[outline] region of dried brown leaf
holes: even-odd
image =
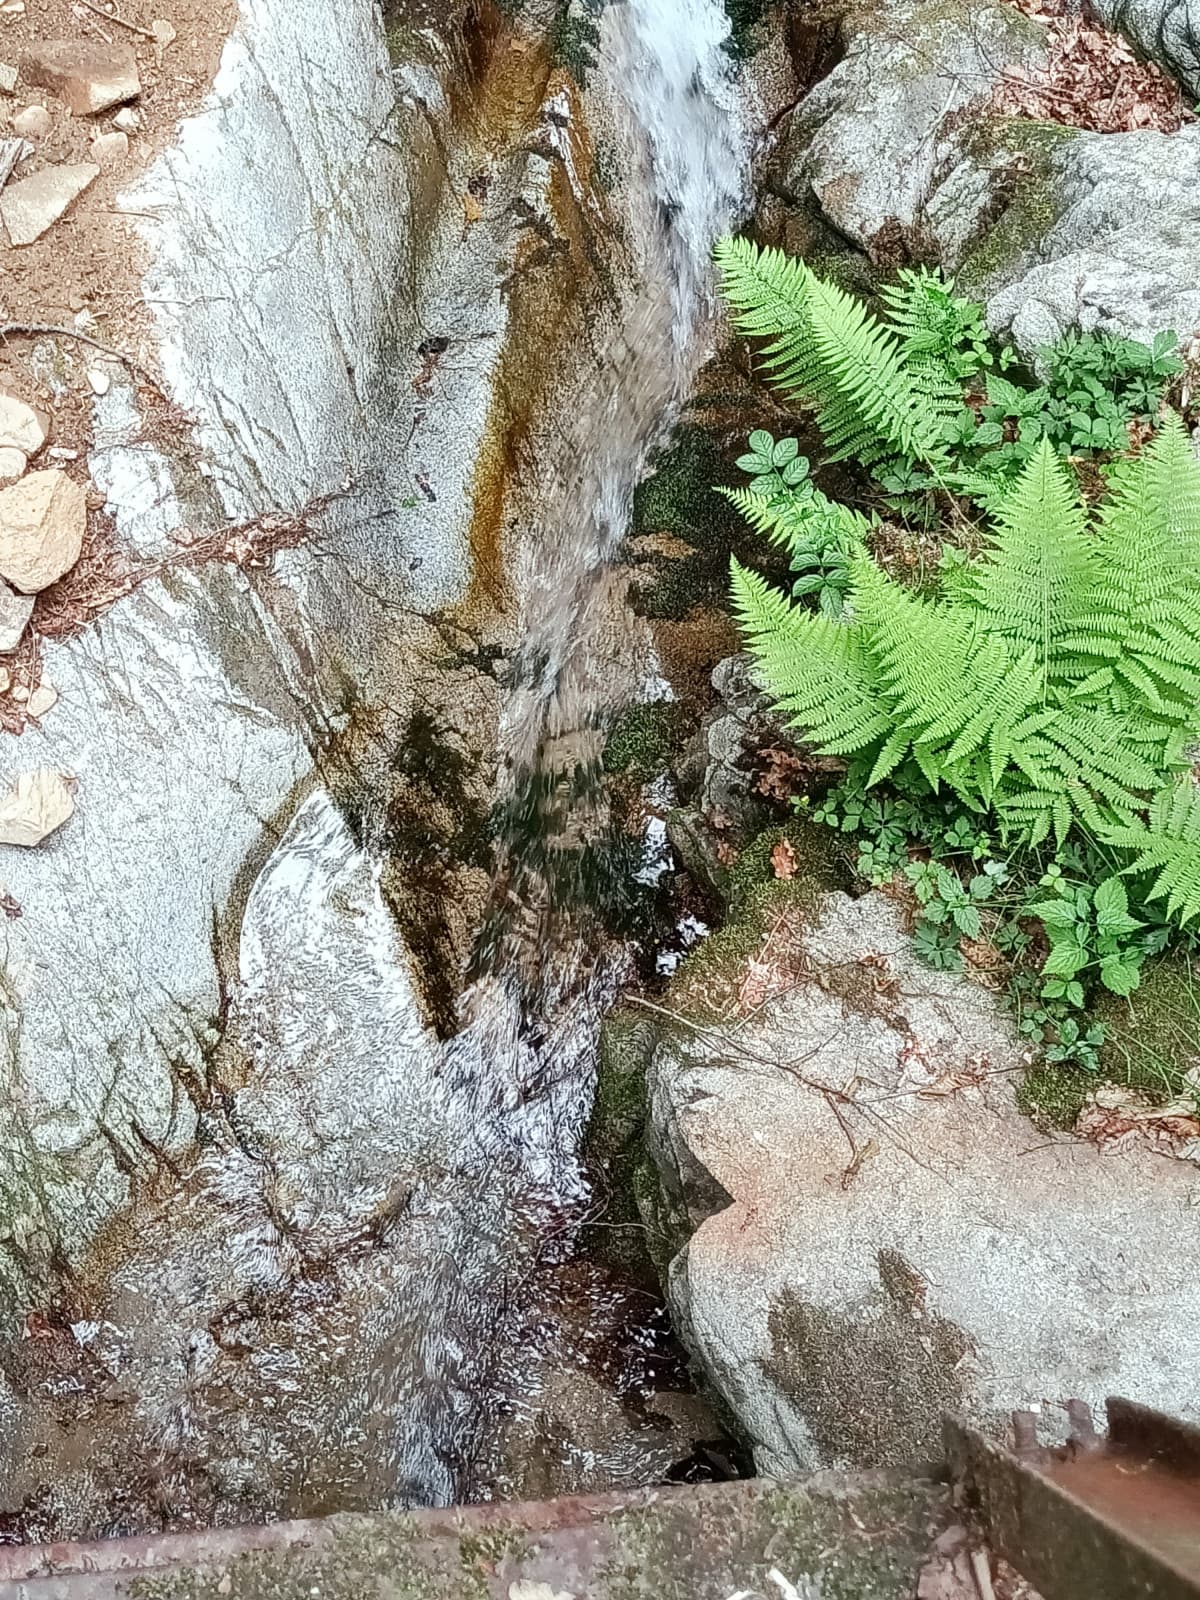
[[[786,880],[793,878],[797,869],[797,861],[794,849],[788,840],[782,840],[773,849],[771,855],[771,863],[774,875],[777,879]]]

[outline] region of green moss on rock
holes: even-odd
[[[603,752],[603,769],[610,774],[626,774],[638,782],[644,782],[665,771],[679,740],[682,723],[682,711],[678,702],[660,700],[630,706],[618,716],[609,733]]]
[[[1053,1064],[1037,1063],[1026,1072],[1016,1091],[1017,1107],[1027,1115],[1038,1129],[1045,1132],[1066,1131],[1074,1127],[1079,1114],[1095,1086],[1095,1082],[1090,1075],[1076,1068]]]
[[[659,1260],[649,1246],[638,1196],[654,1176],[641,1170],[648,1165],[644,1141],[647,1112],[647,1074],[657,1034],[651,1014],[632,1005],[620,1005],[608,1014],[601,1028],[596,1090],[583,1148],[584,1157],[604,1199],[604,1209],[597,1225],[586,1230],[584,1243],[589,1255],[654,1290],[660,1285]]]
[[[1200,1064],[1200,985],[1197,974],[1186,954],[1166,956],[1144,967],[1141,985],[1126,1000],[1106,995],[1095,1007],[1095,1017],[1106,1025],[1107,1039],[1100,1053],[1101,1077],[1140,1091],[1160,1103],[1188,1092],[1186,1075]]]
[[[981,118],[972,128],[964,145],[967,155],[986,167],[999,168],[999,175],[992,180],[997,203],[991,220],[967,255],[957,274],[961,288],[977,290],[989,279],[1022,259],[1044,236],[1061,213],[1056,194],[1056,155],[1080,130],[1049,122],[1012,118]]]
[[[747,960],[761,949],[765,936],[790,912],[794,920],[812,921],[824,896],[837,889],[849,890],[852,880],[840,834],[799,818],[761,832],[741,853],[730,869],[725,922],[690,954],[677,971],[669,991],[670,1004],[679,1011],[705,1019],[721,1013],[743,975]],[[780,845],[789,846],[791,876],[778,876],[773,858]]]

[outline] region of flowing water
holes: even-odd
[[[489,1170],[509,1173],[517,1197],[503,1249],[526,1299],[550,1238],[564,1232],[589,1197],[577,1155],[594,1083],[600,1020],[623,973],[623,950],[604,934],[601,908],[631,889],[609,834],[600,764],[605,714],[635,693],[633,632],[611,564],[629,521],[634,490],[655,447],[670,429],[703,356],[712,300],[710,246],[733,221],[748,184],[748,150],[727,50],[728,21],[718,0],[628,0],[611,10],[603,69],[634,132],[644,166],[639,179],[654,198],[641,278],[552,462],[545,467],[538,534],[526,542],[524,642],[500,735],[506,792],[500,864],[470,986],[462,1001],[463,1029],[445,1050],[456,1115],[471,1124]],[[483,1395],[520,1386],[519,1355],[506,1357],[502,1334],[493,1347],[493,1382],[477,1386]],[[455,1496],[479,1491],[468,1475],[453,1487]]]
[[[633,491],[687,395],[708,343],[711,242],[733,222],[748,185],[749,154],[719,0],[622,0],[607,8],[594,90],[626,159],[634,270],[614,324],[592,344],[560,433],[536,463],[538,522],[517,540],[524,644],[507,687],[500,739],[502,829],[490,901],[455,1037],[440,1043],[426,1027],[381,885],[381,861],[322,790],[305,801],[251,889],[241,926],[240,967],[227,1030],[245,1065],[187,1182],[139,1212],[136,1239],[118,1238],[93,1309],[58,1342],[29,1342],[27,1383],[45,1396],[25,1453],[55,1492],[18,1529],[24,1539],[294,1515],[520,1492],[543,1481],[512,1469],[513,1453],[538,1449],[536,1415],[556,1355],[547,1328],[589,1276],[568,1245],[591,1200],[578,1154],[594,1088],[600,1021],[627,970],[628,950],[609,930],[606,907],[637,885],[612,837],[599,765],[606,719],[636,695],[649,664],[613,561],[629,520]],[[614,1346],[599,1362],[654,1382],[654,1336],[611,1299],[605,1311]],[[595,1451],[580,1450],[546,1488],[587,1488],[612,1429],[600,1414]],[[570,1334],[582,1351],[596,1335],[587,1305]]]

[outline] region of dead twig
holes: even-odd
[[[85,333],[65,326],[41,323],[7,322],[0,324],[0,341],[13,337],[60,337],[70,339],[94,348],[110,358],[120,361],[165,399],[170,398],[159,380],[145,367],[130,355],[104,343]]]
[[[156,35],[151,31],[122,17],[114,12],[110,12],[95,4],[90,0],[78,0],[86,9],[107,21],[123,27],[145,38],[157,43]]]

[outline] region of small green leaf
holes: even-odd
[[[1141,926],[1140,922],[1129,914],[1127,892],[1124,884],[1118,877],[1110,877],[1098,886],[1094,895],[1094,902],[1097,928],[1102,935],[1114,937],[1122,933],[1131,933]]]
[[[777,468],[781,468],[798,456],[799,447],[797,439],[793,437],[786,437],[775,443],[771,452],[772,464]]]
[[[1065,941],[1054,946],[1047,957],[1042,969],[1044,975],[1072,977],[1087,966],[1089,962],[1089,953],[1087,949],[1071,941]]]
[[[1050,929],[1066,929],[1074,927],[1078,919],[1076,912],[1072,904],[1064,899],[1049,899],[1030,905],[1027,909],[1029,915],[1036,916]]]
[[[1124,997],[1137,988],[1140,982],[1140,970],[1138,962],[1114,956],[1102,961],[1100,967],[1101,982],[1114,994]]]
[[[750,433],[748,440],[751,450],[760,455],[765,455],[769,459],[775,447],[775,442],[771,433],[761,428]]]

